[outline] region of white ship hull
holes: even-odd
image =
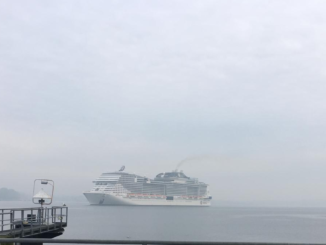
[[[147,196],[137,197],[133,197],[120,195],[116,195],[112,193],[103,193],[85,192],[84,194],[87,199],[91,205],[137,205],[160,206],[210,206],[211,204],[209,199],[202,200],[204,199],[192,199],[178,198],[174,198],[174,200],[166,200],[166,199]]]

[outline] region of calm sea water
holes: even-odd
[[[209,241],[231,241],[254,242],[275,242],[326,243],[326,208],[246,208],[208,207],[204,208],[188,207],[155,207],[133,206],[91,206],[86,203],[68,203],[69,211],[69,221],[65,233],[58,238],[99,239],[125,239],[170,240]],[[27,202],[0,202],[0,207],[20,207],[33,206]]]

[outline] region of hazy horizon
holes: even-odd
[[[153,178],[156,174],[173,170],[183,159],[188,159],[181,167],[185,174],[209,184],[214,200],[283,205],[311,203],[326,206],[325,185],[326,161],[326,81],[325,63],[326,59],[326,2],[322,1],[212,1],[82,1],[16,1],[2,0],[0,4],[0,186],[31,194],[35,178],[47,178],[55,181],[57,195],[79,195],[92,187],[92,181],[104,172],[117,171],[122,165],[126,165],[126,171]]]

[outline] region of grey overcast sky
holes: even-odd
[[[55,181],[57,195],[79,195],[92,186],[91,181],[103,172],[114,171],[125,165],[127,171],[153,178],[157,173],[173,170],[180,161],[189,158],[181,168],[188,175],[209,183],[214,200],[287,205],[316,204],[326,205],[326,1],[281,1],[261,0],[254,1],[212,0],[96,1],[73,0],[69,1],[24,1],[0,0],[0,162],[1,168],[0,187],[8,187],[30,194],[34,178],[49,178]]]

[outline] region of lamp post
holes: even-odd
[[[54,188],[54,184],[53,180],[43,179],[36,179],[35,181],[34,179],[33,196],[32,200],[34,204],[39,204],[41,205],[41,209],[39,211],[39,223],[43,223],[44,212],[43,205],[49,205],[52,203],[53,197]],[[36,185],[39,181],[41,185],[48,185],[52,186],[51,190],[51,195],[49,195],[41,188],[35,195],[36,189]]]

